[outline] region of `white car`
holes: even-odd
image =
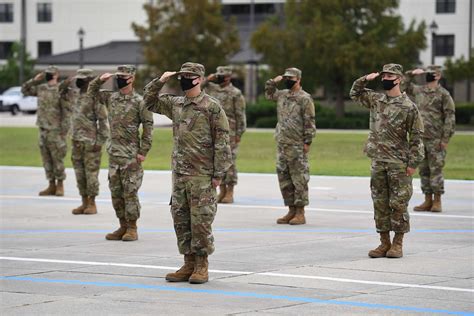
[[[37,97],[29,96],[23,96],[21,91],[21,87],[11,87],[4,92],[0,97],[0,111],[10,111],[12,115],[16,115],[20,112],[31,113],[36,113],[37,109]]]

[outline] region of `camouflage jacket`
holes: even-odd
[[[353,100],[370,109],[370,130],[365,150],[368,157],[374,160],[401,163],[405,164],[409,167],[416,168],[423,159],[424,155],[424,149],[422,140],[423,124],[418,110],[416,106],[408,97],[405,93],[397,97],[390,97],[383,93],[379,93],[369,89],[365,88],[367,82],[364,76],[355,81],[349,94]]]
[[[22,93],[26,96],[37,96],[38,100],[38,104],[36,125],[42,129],[53,131],[57,131],[64,135],[68,134],[71,123],[71,106],[67,91],[67,85],[62,83],[51,86],[46,83],[41,83],[31,78],[22,85]]]
[[[226,115],[219,104],[219,101],[202,92],[199,96],[192,98],[182,96],[158,95],[163,85],[157,78],[147,85],[144,97],[146,107],[153,112],[165,115],[173,121],[174,146],[172,155],[173,171],[178,174],[195,176],[206,175],[220,180],[231,165],[231,152],[229,142],[229,127]]]
[[[412,83],[412,77],[408,74],[407,79],[406,92],[417,105],[422,117],[424,125],[424,129],[423,138],[430,139],[438,139],[444,143],[448,143],[455,131],[455,104],[450,94],[446,89],[439,85],[435,88],[430,88],[425,85],[422,86]]]
[[[104,145],[109,136],[109,125],[107,119],[107,110],[105,106],[91,98],[89,94],[83,92],[81,93],[79,89],[75,89],[70,92],[72,100],[72,139],[76,141],[81,141],[86,142],[92,145]]]
[[[266,98],[277,102],[277,110],[278,122],[276,127],[275,136],[278,143],[285,144],[310,144],[316,134],[315,113],[315,109],[313,101],[310,95],[302,89],[293,93],[289,89],[278,90],[274,81],[271,79],[265,83],[265,96]]]
[[[209,95],[219,100],[221,106],[225,112],[229,123],[230,135],[231,137],[236,136],[241,137],[246,129],[245,99],[244,98],[241,91],[230,83],[229,85],[222,87],[218,84],[206,80],[202,86]]]
[[[145,108],[142,96],[134,91],[129,95],[125,95],[119,92],[100,90],[100,86],[104,83],[98,77],[89,83],[88,96],[96,102],[103,103],[107,108],[110,127],[110,142],[108,143],[107,150],[110,156],[129,158],[134,158],[138,154],[146,156],[152,145],[153,119],[152,113]],[[141,136],[139,130],[141,124],[143,129]]]

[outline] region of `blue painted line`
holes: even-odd
[[[262,229],[246,228],[215,228],[213,232],[230,233],[305,233],[373,233],[376,231],[372,229],[351,229],[337,228],[303,229],[275,229],[271,228],[267,229],[263,228]],[[0,230],[0,235],[19,234],[38,234],[61,233],[106,233],[110,230],[100,229],[60,229],[38,230]],[[474,233],[474,229],[420,229],[416,230],[412,230],[411,233],[447,233],[451,234],[468,233]],[[140,233],[167,233],[174,232],[174,229],[140,229]]]
[[[349,301],[344,301],[320,299],[315,298],[268,294],[264,293],[232,291],[228,291],[208,289],[201,289],[189,287],[184,287],[180,288],[169,286],[152,285],[132,283],[98,282],[94,281],[68,280],[42,278],[20,277],[15,277],[1,276],[0,280],[28,281],[32,282],[41,283],[80,285],[86,285],[102,287],[117,287],[135,289],[141,289],[161,291],[169,291],[174,292],[207,294],[231,297],[238,297],[277,300],[283,300],[297,302],[313,303],[363,308],[393,310],[413,312],[424,313],[432,313],[452,315],[473,316],[474,312],[457,311],[406,306],[389,305]]]

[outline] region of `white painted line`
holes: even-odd
[[[347,283],[365,284],[409,288],[416,288],[433,290],[450,291],[465,292],[474,293],[474,289],[426,285],[418,284],[400,283],[376,281],[370,281],[354,279],[338,278],[318,276],[290,274],[267,272],[231,271],[233,270],[209,270],[209,272],[215,273],[239,275],[250,275],[276,277],[283,278],[306,279],[320,280]],[[104,262],[83,261],[34,258],[10,257],[0,257],[0,260],[31,262],[54,263],[100,266],[108,266],[132,268],[139,268],[161,270],[177,270],[177,267],[162,266],[131,264],[122,263]]]
[[[314,186],[316,187],[311,187],[311,189],[318,190],[327,191],[334,190],[334,188],[332,187],[326,187]]]
[[[12,199],[40,200],[63,201],[75,201],[80,202],[80,198],[47,196],[37,196],[15,195],[0,195],[0,199]],[[305,207],[305,210],[310,211],[337,213],[371,214],[373,214],[373,211],[356,210],[338,209],[330,209],[309,207]],[[285,210],[288,208],[281,206],[252,205],[235,204],[219,204],[219,208],[225,207],[228,208],[244,208],[242,209],[251,208],[262,209]],[[425,213],[410,213],[410,216],[420,217],[441,218],[451,218],[470,219],[474,219],[474,216],[464,215],[441,214]],[[142,204],[150,203],[156,205],[169,205],[169,201],[163,201],[151,202],[145,200],[141,200]],[[96,199],[97,202],[111,202],[111,199]]]

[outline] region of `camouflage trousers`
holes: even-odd
[[[230,185],[234,186],[237,185],[238,179],[237,173],[236,162],[237,155],[239,144],[235,142],[235,137],[231,137],[230,142],[232,157],[232,164],[225,174],[223,178],[223,184]]]
[[[279,184],[284,203],[287,206],[305,206],[309,204],[308,191],[308,183],[310,178],[309,173],[309,164],[307,155],[303,150],[303,145],[278,144],[277,155],[277,160],[276,171],[278,176]]]
[[[440,148],[440,140],[424,139],[423,140],[425,151],[425,156],[423,160],[419,166],[419,171],[421,183],[421,189],[424,194],[444,194],[444,179],[442,170],[445,164],[446,150]]]
[[[46,176],[49,181],[60,180],[65,180],[66,176],[65,172],[64,161],[67,151],[67,146],[66,137],[61,135],[59,131],[53,130],[48,130],[40,128],[39,131],[39,146],[41,154],[44,169],[45,169]]]
[[[377,232],[386,232],[391,231],[405,233],[409,232],[410,228],[409,219],[409,214],[407,210],[408,204],[413,192],[412,185],[412,177],[406,175],[406,170],[407,166],[401,163],[396,163],[377,161],[372,160],[371,169],[371,178],[370,183],[374,209],[374,216]]]
[[[111,192],[112,202],[116,215],[120,219],[124,219],[128,221],[137,220],[140,216],[140,208],[141,208],[138,197],[138,191],[141,186],[143,177],[143,169],[140,163],[134,158],[129,158],[115,157],[111,156],[109,159],[109,172],[108,176],[109,182],[109,187]]]
[[[171,203],[171,212],[173,219],[179,251],[182,254],[211,255],[214,251],[214,238],[212,232],[212,224],[216,215],[217,207],[216,190],[212,185],[212,180],[210,176],[190,176],[173,174],[173,189]]]
[[[81,196],[91,196],[96,197],[99,193],[99,183],[98,178],[100,166],[102,150],[94,151],[94,146],[82,141],[72,141],[72,151],[71,158],[76,177],[77,186]]]

